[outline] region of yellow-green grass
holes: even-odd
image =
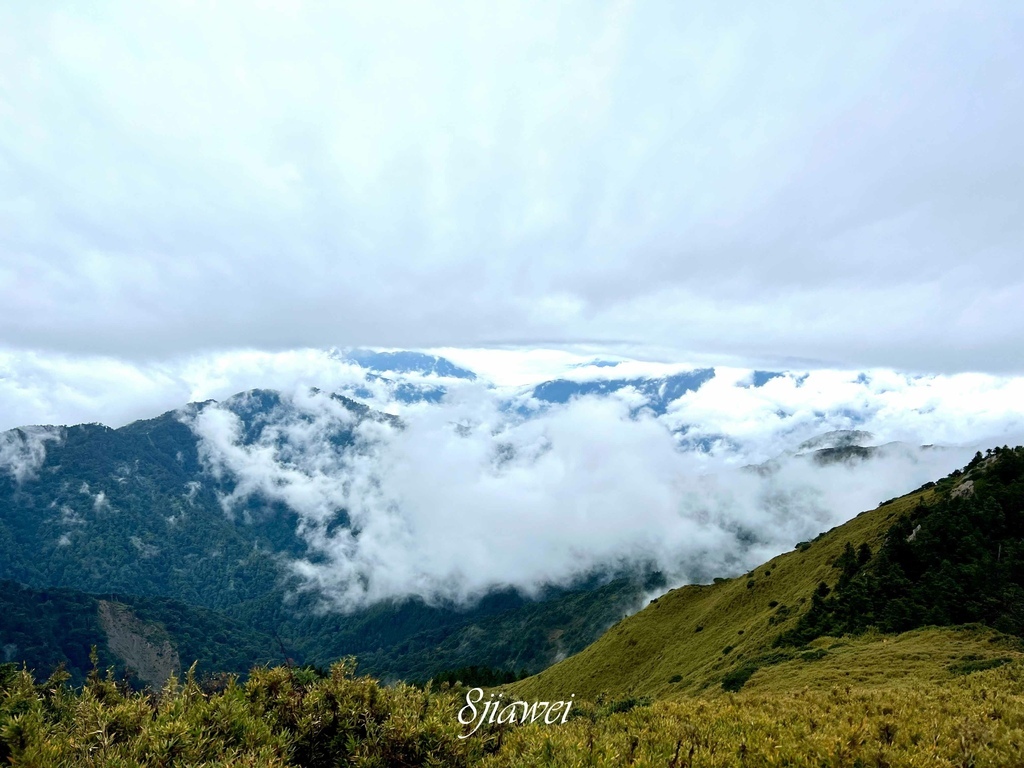
[[[742,690],[762,693],[790,691],[801,688],[830,688],[834,686],[853,686],[859,688],[895,688],[928,684],[955,684],[957,679],[990,665],[1024,661],[1020,640],[984,627],[964,627],[942,628],[930,627],[895,635],[867,634],[857,637],[819,638],[810,644],[811,651],[799,652],[793,660],[759,667]]]
[[[867,542],[876,551],[892,522],[932,495],[932,490],[916,492],[866,512],[818,537],[808,547],[785,553],[754,569],[749,574],[710,585],[692,585],[669,591],[637,614],[619,621],[591,646],[537,675],[508,687],[511,694],[525,698],[540,696],[594,698],[599,696],[671,698],[717,687],[726,673],[777,652],[771,643],[803,614],[819,581],[833,585],[840,573],[832,566],[848,542],[855,547]],[[822,659],[805,673],[806,661],[787,662],[775,670],[764,669],[756,673],[750,684],[767,686],[769,680],[810,680],[836,665],[843,666],[842,675],[857,668],[862,654],[890,654],[895,649],[914,647],[913,653],[938,654],[955,637],[956,653],[983,655],[994,647],[987,636],[926,630],[889,647],[892,641],[880,639],[880,649],[872,650],[872,639],[848,640],[848,653],[829,652],[835,659]]]
[[[534,725],[509,729],[502,739],[501,750],[479,763],[487,768],[512,768],[516,766],[653,766],[675,768],[769,766],[850,768],[920,766],[999,768],[1024,765],[1024,665],[1017,662],[939,683],[919,682],[898,686],[861,688],[846,686],[800,688],[782,692],[748,691],[659,702],[603,717],[597,706],[582,704],[575,719],[557,727]]]

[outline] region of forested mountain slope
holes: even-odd
[[[240,443],[252,446],[291,403],[277,391],[252,390],[218,403],[198,403],[114,430],[99,424],[17,429],[0,435],[10,471],[0,471],[0,577],[32,589],[7,595],[21,607],[0,616],[0,643],[10,660],[27,662],[45,675],[60,660],[79,678],[88,668],[88,645],[98,643],[104,662],[123,664],[107,652],[97,622],[96,596],[133,606],[156,605],[158,598],[205,610],[203,624],[220,622],[238,652],[228,656],[213,643],[190,647],[182,638],[218,636],[218,631],[192,633],[197,610],[178,633],[158,610],[153,620],[165,625],[181,657],[202,658],[201,668],[239,672],[270,659],[326,664],[347,655],[357,655],[363,670],[390,678],[424,679],[443,669],[478,664],[533,672],[584,647],[620,615],[634,609],[645,588],[645,575],[599,574],[567,587],[551,587],[533,601],[512,590],[493,591],[472,605],[429,604],[419,599],[385,601],[346,613],[319,611],[317,594],[296,592],[297,580],[287,563],[308,554],[296,514],[285,504],[254,492],[227,510],[221,502],[237,488],[231,473],[214,474],[204,459],[202,443],[190,423],[206,408],[222,406],[240,419]],[[397,421],[347,397],[313,392],[310,397],[328,399],[351,414],[352,427],[332,433],[331,440],[343,450],[352,440],[352,431],[362,420]],[[67,637],[42,625],[26,633],[33,605],[73,632]],[[338,525],[345,525],[345,510],[338,510]]]

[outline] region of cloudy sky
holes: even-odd
[[[116,372],[233,349],[280,350],[352,345],[403,347],[556,347],[575,343],[668,361],[701,357],[789,367],[883,367],[922,372],[1022,373],[1024,341],[1024,7],[1015,2],[870,3],[596,3],[412,3],[190,2],[5,3],[0,9],[0,341],[8,373],[64,363]]]

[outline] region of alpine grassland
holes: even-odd
[[[903,679],[941,679],[944,666],[963,656],[1019,658],[1024,622],[1024,449],[990,451],[989,457],[977,456],[968,467],[901,498],[890,500],[738,577],[681,587],[652,600],[644,610],[620,620],[585,650],[509,688],[519,697],[557,696],[570,692],[586,698],[677,698],[719,687],[736,688],[745,675],[744,687],[772,687],[813,684],[835,667],[854,681],[896,684]],[[880,628],[893,625],[907,636]],[[899,609],[898,622],[889,614],[894,606]]]
[[[558,729],[534,725],[508,732],[500,751],[480,763],[491,768],[521,766],[653,766],[673,768],[752,766],[822,766],[855,768],[909,766],[1004,767],[1024,765],[1024,667],[1018,662],[941,683],[917,682],[891,686],[863,687],[855,685],[797,686],[787,691],[724,693],[686,697],[630,708],[634,700],[586,705],[578,710],[577,717]]]
[[[385,687],[369,677],[355,677],[352,662],[342,661],[326,672],[285,667],[254,669],[244,684],[232,677],[199,683],[191,672],[181,681],[173,678],[158,692],[138,692],[119,684],[112,675],[91,674],[80,690],[69,687],[60,673],[37,685],[27,672],[0,667],[0,763],[43,768],[139,766],[167,768],[171,766],[244,766],[257,767],[362,765],[459,766],[479,759],[491,742],[460,739],[461,727],[454,715],[455,701],[452,693],[435,694],[405,685]]]

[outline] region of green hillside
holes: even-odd
[[[659,597],[639,613],[617,623],[586,650],[509,688],[520,697],[576,695],[588,699],[672,698],[703,691],[826,685],[839,681],[892,684],[896,679],[947,679],[959,670],[985,667],[1021,657],[1020,634],[1024,572],[1020,559],[1024,505],[1021,492],[1024,469],[1024,449],[995,451],[939,482],[870,510],[738,578],[682,587]],[[901,574],[903,593],[884,601],[894,587],[891,568],[895,543],[933,553],[953,525],[960,528],[957,544],[933,568],[923,555],[906,555],[921,573]],[[887,619],[869,610],[903,599],[911,611],[901,629],[914,630],[902,636],[878,631]],[[835,601],[851,592],[850,582],[862,592],[864,611],[857,620],[840,620]],[[944,605],[955,598],[967,619],[1014,631],[1006,635],[982,625],[958,629],[927,626],[959,623]],[[856,554],[864,544],[866,560],[861,578],[851,574],[850,549]],[[816,630],[835,626],[853,633],[851,637],[831,637]],[[920,583],[933,584],[931,592],[914,589]],[[888,580],[872,573],[886,567]],[[977,576],[977,583],[965,583],[965,574]],[[945,584],[936,574],[956,576]],[[824,613],[833,618],[815,622]],[[984,547],[975,540],[984,534]]]
[[[171,672],[178,673],[195,663],[199,676],[220,673],[245,674],[253,666],[285,662],[276,640],[219,613],[165,598],[91,595],[67,589],[34,590],[9,581],[0,581],[0,661],[17,661],[44,678],[61,664],[74,684],[82,683],[92,668],[91,649],[96,648],[100,668],[113,668],[119,677],[126,674],[137,682],[159,688]]]
[[[651,582],[622,577],[598,586],[587,585],[578,589],[562,591],[543,600],[525,603],[505,612],[484,616],[469,614],[468,621],[450,627],[422,632],[387,650],[358,654],[360,668],[384,679],[426,680],[441,671],[477,665],[513,672],[524,670],[535,672],[568,655],[581,651],[598,637],[614,618],[634,609]],[[328,639],[310,660],[323,665],[345,654]]]
[[[306,641],[308,652],[296,654],[284,638],[255,629],[223,613],[161,597],[118,595],[93,595],[69,589],[31,589],[15,582],[0,580],[0,662],[22,663],[42,680],[61,664],[79,685],[91,669],[90,648],[98,648],[100,668],[113,667],[120,676],[129,668],[137,681],[159,688],[172,667],[180,671],[196,661],[198,674],[229,673],[243,675],[253,666],[280,663],[287,659],[325,667],[343,656],[366,627],[405,614],[414,627],[426,614],[417,606],[385,606],[379,613],[310,617]],[[557,658],[583,649],[606,627],[610,617],[632,608],[645,586],[623,577],[602,586],[568,591],[540,602],[515,603],[511,609],[495,613],[495,607],[465,614],[462,622],[420,631],[391,647],[371,649],[358,657],[360,669],[388,680],[403,679],[424,681],[442,671],[475,665],[504,670],[538,670]],[[128,658],[109,642],[111,617],[100,610],[104,603],[114,606],[134,644],[161,645],[165,639],[178,663],[141,674],[136,658]]]

